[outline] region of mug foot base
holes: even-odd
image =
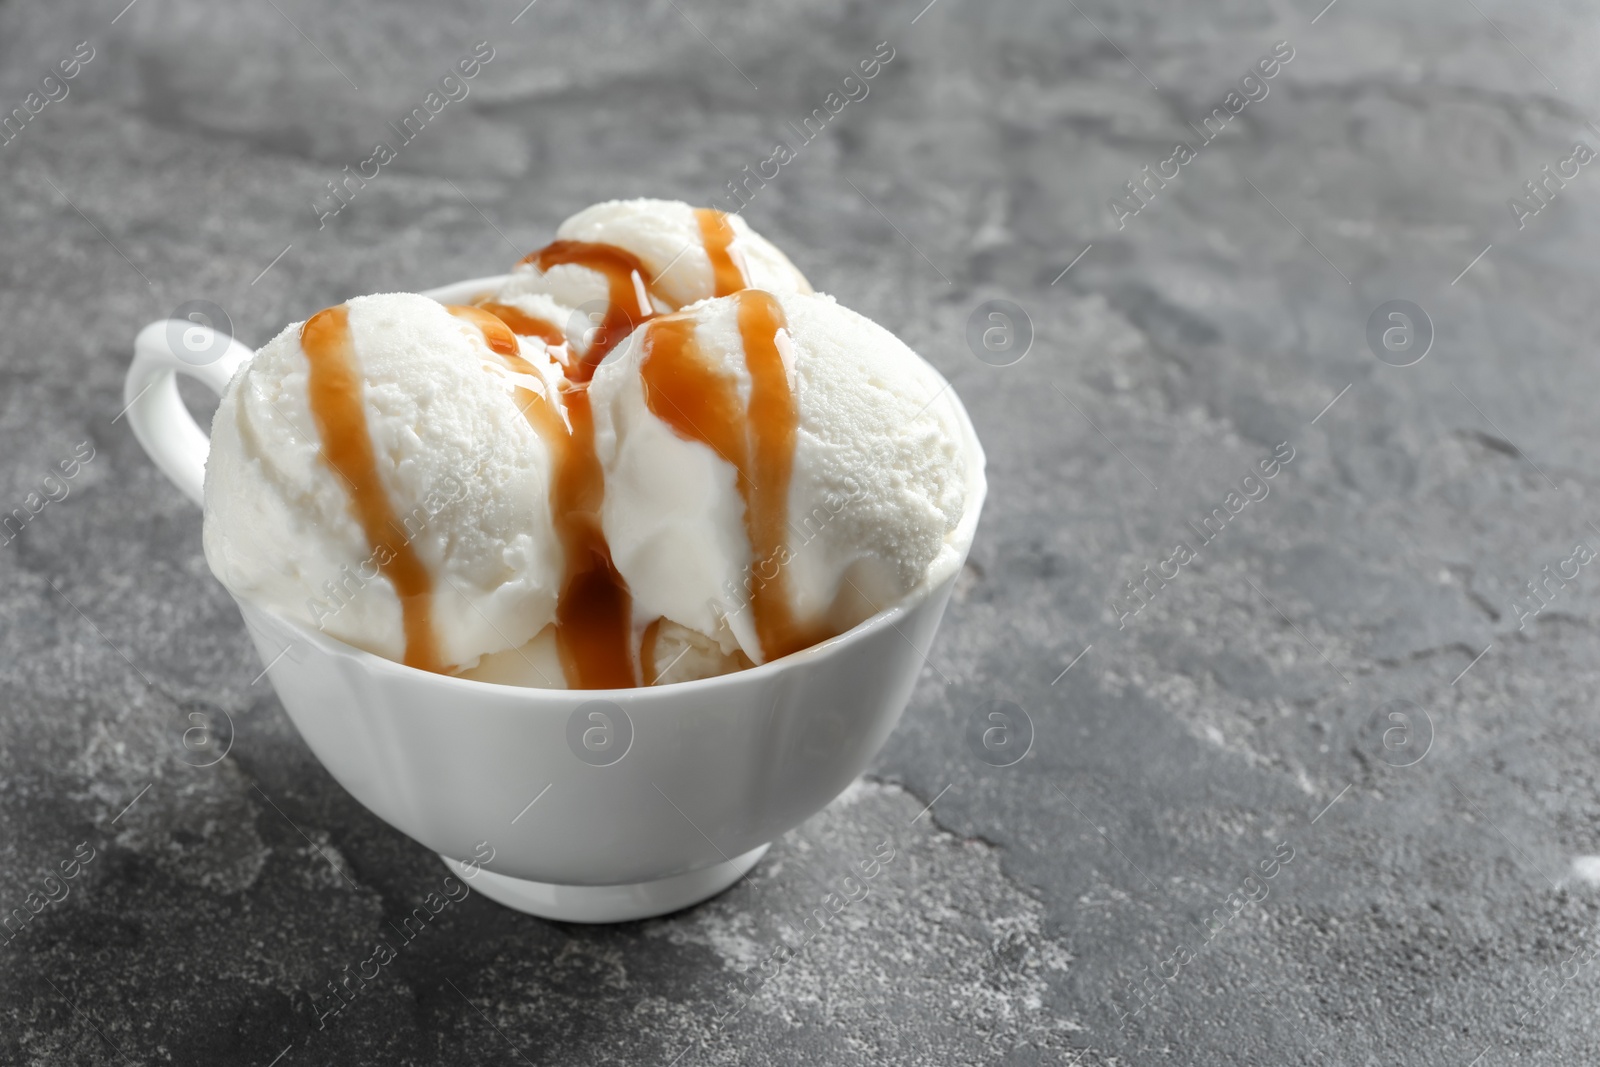
[[[647,882],[600,886],[561,885],[514,878],[483,869],[470,876],[469,887],[504,906],[550,920],[586,923],[606,923],[638,920],[667,914],[703,901],[723,892],[743,877],[765,854],[770,845],[766,844],[709,868]],[[468,877],[466,865],[445,856],[440,857],[457,876]]]

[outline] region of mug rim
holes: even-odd
[[[956,563],[947,575],[927,577],[904,596],[849,629],[803,649],[749,668],[704,678],[688,679],[663,685],[600,689],[549,688],[490,681],[422,670],[359,647],[230,593],[243,613],[263,616],[301,636],[327,655],[344,655],[368,671],[386,671],[473,689],[550,695],[569,702],[575,695],[587,699],[614,699],[625,694],[630,700],[647,699],[646,693],[689,693],[692,687],[706,689],[757,681],[832,654],[839,647],[892,624],[928,599],[942,584],[955,582],[964,568],[987,494],[986,457],[963,402],[943,374],[926,364],[949,392],[967,447],[966,483],[967,495],[961,518],[946,543],[956,550]],[[462,280],[419,292],[442,303],[463,299],[477,290],[495,287],[511,275],[506,274]]]

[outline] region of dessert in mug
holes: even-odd
[[[715,676],[770,661],[842,633],[960,565],[950,540],[965,509],[970,455],[946,382],[893,334],[813,288],[784,255],[738,217],[665,200],[604,202],[579,213],[472,306],[447,306],[413,293],[362,296],[286,328],[233,376],[215,416],[205,477],[204,546],[210,568],[234,595],[374,653],[421,669],[504,683],[574,689],[624,688]]]

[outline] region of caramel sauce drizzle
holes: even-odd
[[[566,344],[566,338],[561,329],[545,320],[526,313],[516,307],[485,299],[474,305],[501,321],[518,335],[538,337],[552,347]]]
[[[639,685],[633,646],[632,600],[625,581],[615,567],[601,527],[600,512],[604,494],[603,471],[595,453],[593,422],[588,385],[599,362],[641,322],[655,314],[653,308],[639,308],[639,286],[646,285],[650,273],[633,253],[610,245],[559,239],[522,260],[544,271],[561,264],[573,264],[593,270],[608,280],[609,304],[588,351],[567,363],[563,396],[570,432],[564,424],[559,435],[543,431],[553,451],[554,469],[551,505],[555,527],[567,560],[556,608],[556,639],[568,685],[576,689],[626,688]]]
[[[308,403],[321,440],[321,452],[327,464],[346,481],[358,520],[381,572],[389,579],[400,601],[405,642],[404,664],[427,671],[444,672],[432,618],[433,580],[399,522],[380,479],[363,403],[364,380],[351,341],[346,304],[318,312],[302,326],[300,342],[309,364]]]
[[[716,209],[703,208],[694,210],[704,247],[712,267],[715,297],[728,296],[747,288],[747,280],[744,273],[731,255],[730,247],[736,235],[726,213]]]
[[[589,350],[569,368],[568,378],[579,384],[587,384],[600,361],[640,323],[654,315],[653,308],[639,308],[639,289],[634,280],[636,275],[648,293],[650,284],[650,273],[636,255],[613,245],[567,240],[557,240],[518,262],[531,264],[545,272],[555,266],[569,264],[584,267],[602,275],[608,283],[608,306]]]
[[[516,399],[526,418],[551,451],[552,471],[551,504],[555,529],[563,545],[567,564],[557,601],[556,638],[566,679],[572,688],[585,689],[630,687],[638,684],[633,667],[631,640],[631,602],[626,585],[613,566],[599,526],[599,503],[604,491],[599,461],[593,454],[592,421],[579,423],[580,416],[588,418],[587,387],[567,393],[566,409],[573,422],[571,431],[553,405],[540,393],[518,385]],[[450,312],[480,327],[489,346],[515,372],[535,376],[534,368],[522,357],[513,328],[483,306],[451,306]],[[577,391],[585,398],[578,406],[572,402]],[[588,431],[580,438],[580,426]]]
[[[447,305],[445,310],[478,326],[491,350],[501,358],[503,364],[510,370],[542,381],[534,367],[521,355],[519,343],[512,327],[483,305]],[[518,385],[516,391],[517,402],[529,423],[555,454],[555,463],[559,464],[561,451],[566,448],[570,435],[560,414],[542,392]]]
[[[798,402],[791,389],[776,338],[787,322],[776,298],[761,290],[746,289],[738,293],[738,321],[751,387],[748,406],[741,400],[737,379],[706,361],[696,342],[694,320],[675,315],[658,318],[647,326],[640,369],[647,407],[681,437],[704,444],[735,468],[751,555],[747,571],[754,622],[764,662],[795,652],[831,635],[826,629],[797,620],[788,595],[786,565],[788,500],[799,417]]]
[[[511,369],[520,373],[535,374],[534,370],[521,356],[520,347],[514,327],[488,306],[480,305],[446,305],[446,310],[456,317],[466,320],[479,328],[488,347]],[[507,310],[521,314],[514,307]]]
[[[567,565],[557,600],[556,637],[568,684],[579,690],[656,684],[654,655],[661,619],[646,627],[637,659],[634,655],[631,594],[613,562],[599,522],[605,482],[595,450],[589,384],[599,363],[639,325],[647,325],[641,369],[649,408],[684,438],[705,443],[736,468],[751,548],[752,607],[764,659],[769,660],[815,643],[830,634],[799,623],[790,609],[785,578],[787,502],[799,412],[775,340],[786,321],[776,300],[767,293],[746,289],[747,279],[729,250],[736,235],[724,212],[699,208],[696,220],[713,271],[714,296],[740,294],[739,323],[753,385],[748,409],[740,400],[736,380],[716,372],[698,353],[691,319],[656,316],[653,307],[641,307],[641,294],[655,296],[648,269],[632,252],[607,244],[558,239],[521,260],[543,271],[567,263],[598,272],[608,282],[608,306],[588,351],[568,361],[562,391],[569,427],[543,397],[530,392],[524,411],[552,450],[554,466],[551,506]],[[483,301],[474,308],[451,308],[452,312],[477,323],[494,351],[518,361],[514,335],[507,340],[482,318],[493,317],[502,329],[559,344],[565,338],[550,324],[504,305]]]

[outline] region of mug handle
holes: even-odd
[[[200,382],[221,397],[234,372],[254,355],[251,350],[231,337],[191,321],[169,319],[148,324],[136,335],[133,359],[124,381],[123,402],[135,437],[158,468],[193,502],[202,505],[205,464],[209,453],[209,436],[195,421],[178,393],[176,374],[183,374]]]

